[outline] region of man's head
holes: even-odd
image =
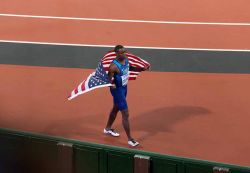
[[[118,59],[123,60],[126,58],[126,54],[125,56],[126,51],[124,47],[125,46],[120,45],[116,45],[118,46],[115,46],[114,50],[116,54]]]

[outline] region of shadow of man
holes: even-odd
[[[149,112],[147,112],[135,117],[130,120],[132,128],[132,131],[141,131],[146,132],[145,134],[141,136],[138,140],[142,141],[146,139],[151,136],[155,135],[160,132],[171,132],[171,130],[175,125],[195,116],[202,116],[211,113],[208,109],[202,107],[192,106],[175,106],[171,107],[166,107],[153,110]]]

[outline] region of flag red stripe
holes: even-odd
[[[143,62],[148,64],[149,66],[149,63],[148,62],[144,62],[145,60],[142,59],[135,55],[128,53],[128,55],[132,57],[137,59],[138,60]]]
[[[136,80],[136,77],[129,77],[129,80]]]
[[[81,88],[83,92],[85,89],[85,82],[84,82],[80,85],[82,85]]]
[[[74,93],[77,94],[78,92],[78,88],[75,88]]]
[[[137,62],[134,62],[129,59],[130,63],[130,65],[136,67],[140,67],[141,68],[146,66],[142,64]],[[141,65],[138,65],[139,64]]]
[[[140,58],[132,54],[128,53],[127,56],[129,56],[139,61],[140,62],[144,63]]]
[[[138,73],[130,72],[129,71],[129,75],[138,75]]]
[[[132,57],[128,56],[128,59],[133,62],[138,63],[144,66],[145,66],[145,63],[141,62],[143,61],[138,61],[138,60]]]

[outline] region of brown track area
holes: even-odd
[[[141,75],[137,81],[130,82],[128,100],[131,116],[131,124],[134,137],[140,141],[141,145],[139,149],[173,155],[249,166],[250,160],[250,140],[248,133],[250,129],[249,122],[250,74],[167,73],[146,72]],[[0,65],[0,77],[1,81],[0,92],[0,127],[12,128],[23,130],[112,145],[127,147],[126,137],[121,125],[121,120],[119,115],[115,125],[121,133],[121,137],[116,139],[103,135],[102,131],[112,104],[112,99],[107,88],[94,91],[79,97],[70,102],[65,99],[73,88],[93,70]],[[250,49],[249,40],[250,26],[187,25],[159,24],[104,22],[65,20],[20,18],[0,16],[0,40],[10,40],[89,44],[114,45],[118,43],[133,46],[164,47],[208,48],[217,49]],[[239,0],[230,2],[226,0],[181,0],[171,1],[153,0],[135,1],[131,0],[120,2],[113,0],[108,1],[80,0],[55,0],[51,1],[23,0],[1,0],[0,5],[0,13],[26,14],[33,15],[120,19],[143,20],[153,20],[205,22],[249,22],[250,14],[249,0]]]
[[[134,137],[140,141],[142,145],[139,149],[167,154],[215,161],[249,166],[250,158],[250,140],[246,135],[250,131],[249,120],[249,105],[250,93],[248,92],[250,85],[249,79],[250,75],[236,74],[173,73],[145,72],[135,81],[129,83],[129,90],[128,101],[131,115],[130,119]],[[121,137],[117,139],[103,135],[102,130],[106,123],[108,113],[112,105],[112,99],[107,88],[93,91],[70,101],[66,100],[67,94],[84,78],[93,70],[87,70],[59,68],[35,67],[0,65],[1,93],[1,103],[0,126],[28,131],[36,132],[87,141],[119,146],[127,147],[125,134],[122,128],[120,115],[114,126],[121,132]]]
[[[27,14],[36,15],[61,16],[78,17],[106,18],[121,19],[157,20],[180,21],[190,21],[213,22],[249,22],[250,14],[250,6],[248,0],[239,0],[235,1],[221,0],[174,0],[176,1],[168,0],[139,0],[135,1],[131,0],[124,1],[110,0],[106,1],[90,0],[44,0],[40,1],[34,0],[12,0],[2,0],[0,3],[0,9],[1,13]]]
[[[136,46],[163,47],[171,47],[204,48],[239,49],[250,49],[249,41],[250,27],[246,26],[219,26],[197,25],[176,25],[133,23],[102,22],[90,21],[54,20],[56,19],[35,19],[11,17],[0,17],[0,23],[5,23],[0,29],[0,38],[8,40],[19,40],[44,42],[77,43],[107,45],[114,45],[118,42],[125,45]]]

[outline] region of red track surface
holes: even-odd
[[[38,15],[82,17],[105,18],[129,19],[152,20],[186,21],[218,22],[249,22],[250,14],[250,6],[248,0],[236,0],[238,1],[219,0],[177,0],[174,1],[170,0],[139,0],[135,1],[131,0],[124,1],[110,0],[106,1],[90,0],[45,0],[41,1],[33,0],[15,0],[2,0],[0,3],[0,9],[1,13],[6,13],[29,14]]]
[[[248,91],[250,86],[249,75],[223,74],[173,73],[164,73],[148,72],[143,74],[138,81],[130,83],[129,96],[128,100],[131,114],[131,122],[134,135],[141,143],[141,149],[151,151],[175,155],[250,166],[250,140],[246,134],[250,131],[249,120],[249,103],[250,95]],[[127,147],[124,131],[123,133],[119,118],[115,124],[121,132],[122,137],[118,139],[103,136],[101,132],[106,122],[108,113],[112,103],[109,93],[104,89],[97,90],[80,97],[70,102],[65,99],[68,94],[89,72],[89,70],[54,68],[45,68],[1,65],[0,70],[1,88],[0,86],[1,104],[0,126],[78,139]],[[148,46],[206,48],[250,49],[249,41],[250,31],[250,26],[171,25],[161,24],[142,24],[76,21],[48,19],[37,19],[10,17],[0,17],[0,39],[11,40],[91,44],[115,44],[119,43],[136,46]],[[14,1],[0,1],[0,13],[26,14],[56,16],[153,20],[186,21],[215,22],[248,22],[250,15],[250,7],[247,0],[240,0],[230,3],[226,0],[217,1],[213,0],[200,1],[196,0],[190,1],[128,1],[120,3],[113,0],[108,2],[71,0],[35,1],[12,0]]]
[[[250,49],[249,39],[250,31],[250,26],[218,26],[196,25],[178,25],[131,23],[98,22],[92,21],[72,21],[66,20],[44,19],[16,18],[17,17],[0,17],[0,23],[5,23],[0,29],[0,38],[8,40],[22,40],[46,42],[75,43],[114,45],[118,43],[134,46],[165,47],[176,47],[199,48],[211,48],[234,49]]]
[[[129,87],[128,103],[130,108],[132,132],[141,143],[140,149],[174,155],[244,165],[249,166],[250,158],[250,140],[246,134],[250,131],[249,120],[249,105],[250,93],[248,92],[250,85],[249,79],[250,75],[179,73],[168,73],[146,72],[136,81],[130,82]],[[82,140],[127,147],[126,136],[122,128],[120,115],[115,125],[121,133],[122,137],[117,139],[103,135],[102,130],[106,123],[108,113],[112,105],[112,99],[107,88],[96,90],[70,101],[65,100],[67,96],[80,80],[89,74],[90,70],[36,67],[15,66],[1,65],[0,79],[2,84],[1,89],[1,107],[0,126],[53,135]]]

